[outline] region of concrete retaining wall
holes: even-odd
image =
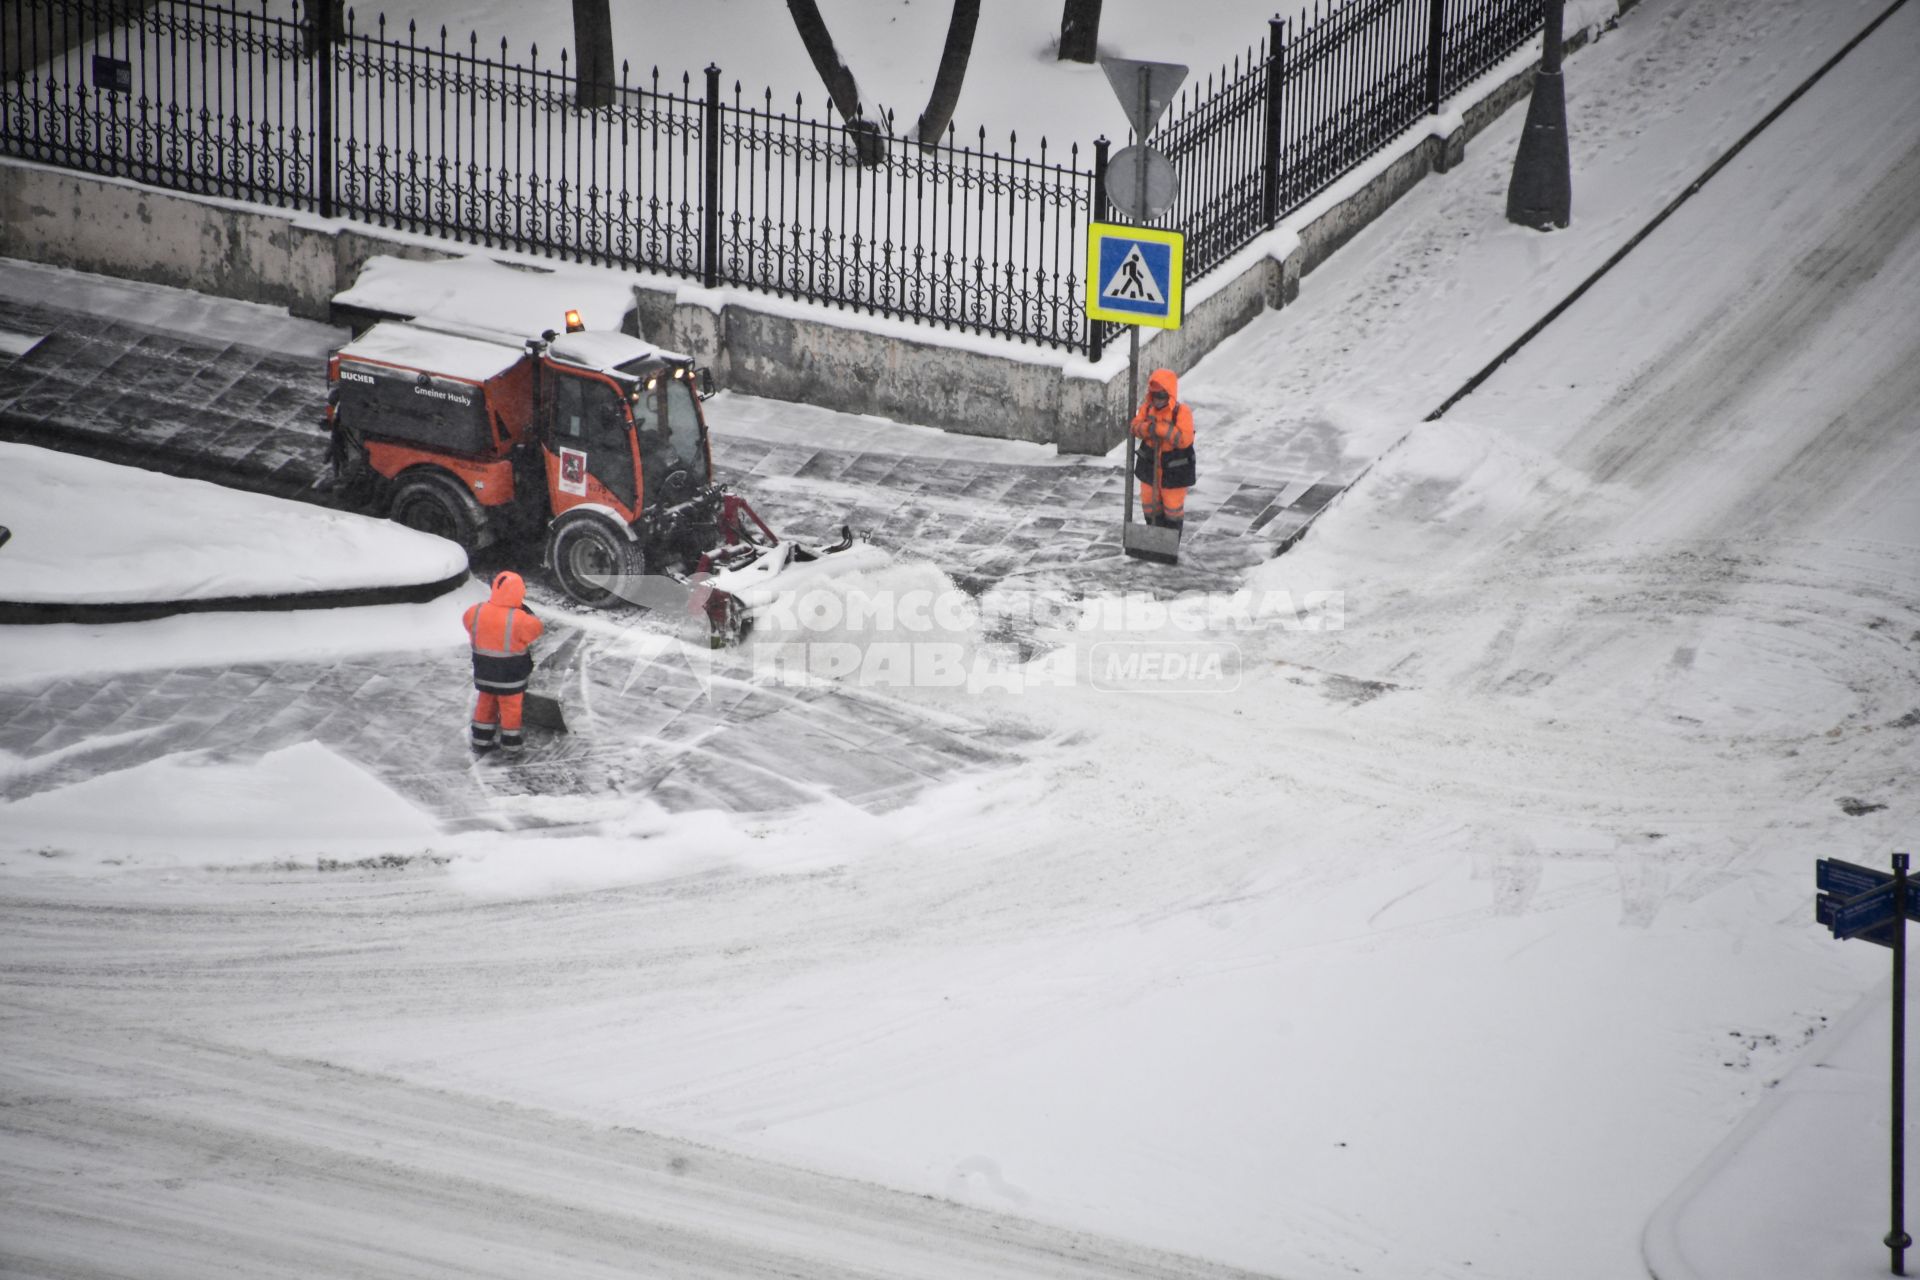
[[[1102,453],[1120,441],[1129,409],[1124,337],[1096,364],[1041,348],[955,337],[931,326],[876,322],[857,313],[788,304],[741,290],[713,292],[654,277],[634,283],[636,317],[643,336],[712,365],[720,385],[754,394],[996,437],[1057,444],[1063,452]],[[187,196],[43,166],[0,159],[0,255],[285,307],[294,315],[327,320],[333,295],[351,286],[363,264],[375,254],[430,260],[478,251],[449,242],[233,201]],[[1208,279],[1204,299],[1188,307],[1181,330],[1155,332],[1145,360],[1182,373],[1266,308],[1283,306],[1297,295],[1300,279],[1427,175],[1459,163],[1468,140],[1528,92],[1531,67],[1484,88],[1451,135],[1421,137],[1361,188],[1297,228],[1298,245],[1284,258],[1245,254],[1229,279]],[[485,251],[533,267],[552,266],[550,259]]]

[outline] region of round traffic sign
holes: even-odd
[[[1166,155],[1152,146],[1138,144],[1124,149],[1109,159],[1106,174],[1107,197],[1110,203],[1125,216],[1140,222],[1146,222],[1158,217],[1173,205],[1178,196],[1178,182],[1172,163]]]

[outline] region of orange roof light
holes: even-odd
[[[584,330],[584,324],[580,312],[574,309],[570,309],[565,312],[566,330],[570,333],[580,332]]]

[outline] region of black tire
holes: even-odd
[[[640,547],[606,519],[588,517],[565,521],[555,526],[548,540],[546,562],[561,590],[574,601],[586,607],[599,608],[617,603],[621,596],[604,582],[609,578],[644,574],[644,556]]]
[[[402,476],[396,487],[389,514],[396,523],[456,542],[471,555],[481,546],[480,530],[469,501],[455,481],[431,472]]]

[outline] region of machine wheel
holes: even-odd
[[[579,518],[558,524],[550,534],[546,560],[561,589],[578,604],[595,608],[607,606],[620,598],[617,592],[605,584],[609,578],[640,575],[645,571],[643,550],[610,522],[596,518]]]
[[[481,545],[480,531],[469,502],[453,481],[431,472],[402,477],[396,488],[389,515],[397,523],[456,542],[471,554]]]

